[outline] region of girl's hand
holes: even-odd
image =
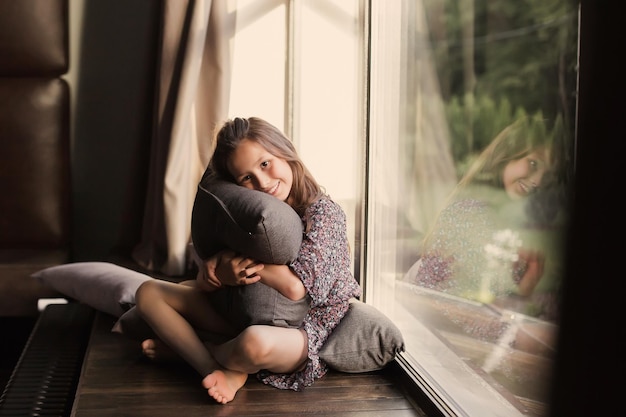
[[[543,275],[544,271],[545,257],[541,252],[522,250],[519,253],[519,262],[524,262],[527,266],[525,271],[518,284],[518,293],[523,296],[530,296],[537,284]]]
[[[216,277],[222,284],[226,285],[235,286],[252,284],[258,282],[261,278],[257,273],[264,268],[264,264],[260,263],[254,259],[239,255],[232,251],[222,251],[219,262],[214,270]]]
[[[222,285],[222,283],[217,276],[215,272],[220,259],[220,255],[218,254],[211,257],[205,261],[199,266],[198,270],[198,274],[196,280],[198,283],[198,288],[207,291],[213,291],[220,288]]]
[[[197,267],[198,271],[196,278],[196,288],[206,291],[214,291],[222,286],[222,284],[215,274],[216,267],[219,262],[220,254],[215,255],[205,261],[201,259],[192,247],[191,256]]]

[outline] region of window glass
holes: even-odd
[[[364,138],[359,124],[362,123],[363,99],[361,92],[364,76],[362,61],[363,40],[362,31],[363,22],[358,0],[345,0],[338,2],[321,2],[317,0],[293,2],[294,11],[294,67],[293,88],[294,106],[292,114],[294,122],[294,137],[301,156],[308,168],[333,199],[342,206],[348,217],[348,234],[351,247],[355,247],[355,215],[361,195],[358,178],[362,157],[361,142]]]
[[[383,310],[402,328],[407,349],[401,360],[450,411],[462,415],[545,415],[559,316],[559,292],[563,279],[563,240],[568,218],[567,193],[572,174],[575,117],[578,10],[577,2],[561,0],[433,0],[389,2],[371,1],[371,61],[367,239],[366,300]]]
[[[230,50],[232,65],[228,117],[247,117],[254,116],[261,117],[280,128],[285,127],[285,98],[287,94],[286,85],[287,72],[285,64],[288,38],[287,33],[288,14],[287,1],[236,0],[230,2],[230,9],[235,22],[233,36],[230,43]]]

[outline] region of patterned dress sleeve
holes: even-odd
[[[346,228],[346,216],[340,206],[331,200],[326,198],[320,200],[309,208],[308,213],[310,225],[309,231],[305,234],[298,258],[291,266],[295,272],[302,280],[311,298],[313,307],[328,305],[344,302],[351,297],[355,296],[355,282],[351,272],[349,247]]]

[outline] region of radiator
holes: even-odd
[[[74,302],[67,304],[52,304],[47,306],[40,315],[29,337],[0,399],[0,416],[18,417],[23,416],[55,416],[59,417],[70,416],[83,361],[95,313],[92,308],[84,304]]]

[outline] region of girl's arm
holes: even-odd
[[[311,299],[311,306],[329,305],[337,303],[344,304],[349,298],[361,296],[361,290],[351,271],[349,242],[348,244],[346,215],[340,205],[324,196],[308,207],[306,213],[307,222],[309,226],[303,238],[298,257],[289,266],[304,284],[307,294]]]
[[[296,301],[304,298],[306,294],[306,290],[300,278],[286,265],[265,264],[264,268],[258,272],[261,282],[275,289],[288,299]]]
[[[525,262],[526,268],[523,275],[517,284],[518,286],[518,294],[522,296],[527,296],[531,295],[542,276],[544,271],[545,258],[543,254],[537,251],[521,250],[523,251],[519,251],[520,260],[519,262]]]
[[[215,274],[219,281],[226,285],[248,285],[260,281],[266,285],[275,289],[283,295],[288,298],[295,301],[302,299],[306,294],[305,288],[302,282],[296,274],[286,265],[262,264],[253,259],[243,256],[238,255],[231,251],[225,251],[221,253],[218,265],[215,269]]]

